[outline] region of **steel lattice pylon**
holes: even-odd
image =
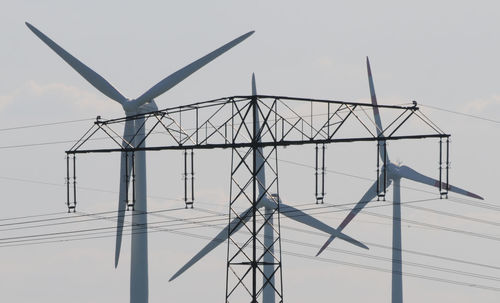
[[[227,247],[226,302],[262,302],[263,295],[272,293],[277,302],[283,302],[283,287],[281,253],[280,214],[299,211],[281,203],[278,182],[277,147],[311,144],[322,145],[322,159],[324,155],[323,145],[333,143],[370,141],[377,143],[377,155],[389,140],[434,138],[448,140],[450,135],[443,132],[420,111],[415,102],[412,106],[393,106],[331,100],[324,100],[278,96],[254,95],[228,97],[176,107],[138,115],[104,121],[98,118],[93,125],[67,153],[67,203],[69,211],[75,211],[77,199],[75,154],[125,152],[131,155],[139,151],[222,149],[231,148],[232,156],[229,210],[229,223],[227,229]],[[368,114],[374,107],[388,112],[390,119],[385,129],[375,132],[371,130],[374,123]],[[132,119],[138,124],[136,128],[145,132],[143,140],[135,140],[139,133],[132,134],[130,139],[124,140],[117,129]],[[440,194],[445,195],[448,188],[448,143],[444,162],[440,160],[439,184]],[[387,167],[377,162],[377,176],[382,186]],[[186,180],[194,174],[191,153],[191,174],[189,172],[185,153],[184,175]],[[421,122],[417,131],[407,130],[408,121]],[[319,193],[317,184],[316,199],[324,197],[324,186]],[[184,185],[185,203],[189,202],[187,184]],[[386,191],[377,186],[377,194],[383,198]],[[260,175],[265,170],[268,176],[267,182]],[[323,187],[324,169],[323,163],[321,181]],[[427,132],[422,135],[422,126],[426,126]],[[194,197],[194,188],[191,184],[191,196]],[[141,145],[148,138],[148,146]],[[443,153],[440,143],[440,159]],[[218,244],[210,244],[212,249]],[[132,173],[135,166],[132,160]]]

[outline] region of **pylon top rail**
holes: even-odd
[[[71,149],[67,150],[66,154],[89,153],[102,153],[145,150],[205,149],[259,146],[282,146],[339,142],[380,141],[408,139],[442,138],[451,136],[444,132],[421,112],[415,101],[412,106],[382,105],[375,106],[370,103],[263,95],[254,96],[233,96],[164,109],[157,111],[114,119],[103,120],[98,117],[92,126]],[[123,143],[122,130],[126,121],[133,121],[137,133],[140,128],[145,128],[148,145],[144,147],[140,141],[135,147],[132,143]],[[255,100],[261,117],[260,140],[252,140],[253,118],[251,102]],[[371,117],[374,106],[378,109],[385,121],[386,128],[377,136],[375,124]],[[135,142],[130,139],[124,142]],[[142,123],[139,118],[145,118]]]

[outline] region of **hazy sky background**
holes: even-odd
[[[403,253],[404,261],[448,268],[455,273],[403,264],[403,271],[413,275],[463,282],[470,287],[404,276],[404,302],[499,302],[500,292],[482,289],[474,286],[499,287],[500,216],[498,202],[499,159],[498,123],[475,119],[425,107],[432,106],[500,121],[499,59],[500,49],[500,11],[496,1],[477,1],[468,5],[452,1],[420,1],[409,4],[398,1],[257,1],[151,1],[2,1],[0,63],[2,78],[0,85],[0,183],[2,218],[53,213],[65,216],[65,151],[83,134],[97,114],[107,118],[124,116],[121,106],[100,94],[27,29],[23,22],[30,22],[87,65],[96,70],[128,98],[137,97],[167,75],[245,32],[256,30],[254,35],[157,99],[160,109],[224,96],[250,94],[250,76],[256,72],[258,92],[263,94],[368,101],[369,94],[364,57],[370,56],[379,104],[403,104],[417,99],[423,112],[452,136],[450,182],[484,196],[489,208],[460,204],[457,195],[450,194],[451,200],[439,200],[437,190],[402,180],[402,201],[431,200],[413,205],[488,221],[480,223],[403,206],[402,218],[491,236],[487,239],[403,223],[403,248],[410,250],[490,265],[498,269]],[[0,246],[0,297],[7,302],[128,302],[130,242],[126,236],[119,267],[114,269],[114,236],[98,239],[12,247]],[[172,283],[167,279],[205,244],[206,240],[159,231],[149,236],[150,302],[215,302],[224,300],[226,248],[224,244]],[[390,297],[390,273],[283,255],[284,294],[286,302],[332,302],[387,302]],[[115,210],[117,202],[119,158],[116,154],[79,156],[79,210],[91,213]],[[229,189],[230,151],[206,151],[196,153],[197,209],[166,212],[168,216],[189,218],[206,215],[204,209],[226,213]],[[370,244],[391,245],[391,221],[361,213],[344,232],[370,245],[370,252],[362,251],[336,240],[331,247],[366,254],[377,259],[330,251],[323,253],[325,259],[343,261],[390,270],[391,251]],[[181,152],[148,153],[148,189],[150,210],[182,208]],[[329,170],[375,179],[375,143],[334,145],[328,147],[327,164]],[[280,195],[287,203],[305,208],[313,205],[313,169],[280,163]],[[437,178],[437,140],[391,142],[389,153],[396,160]],[[327,176],[327,202],[336,204],[357,202],[372,182],[331,172]],[[8,231],[19,226],[0,221],[0,238],[82,229],[114,226],[114,219]],[[283,250],[313,256],[327,235],[313,235],[289,228],[309,229],[283,218],[282,237],[310,243],[312,248],[283,242]],[[280,149],[279,158],[310,165],[314,163],[313,146]],[[12,130],[5,128],[89,118],[83,122]],[[318,214],[319,218],[336,227],[347,212]],[[213,237],[221,228],[205,227],[185,230],[192,234]],[[392,215],[390,202],[372,202],[384,206],[369,210],[377,214]],[[149,222],[167,219],[153,216]],[[455,271],[471,273],[475,278]]]

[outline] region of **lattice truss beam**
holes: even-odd
[[[249,112],[252,96],[235,96],[166,109],[151,113],[108,120],[97,119],[93,125],[67,153],[72,154],[81,153],[129,151],[138,150],[192,149],[228,148],[235,147],[250,147],[252,143],[248,132],[254,122],[244,123],[237,122],[245,119]],[[309,99],[258,95],[257,100],[259,108],[266,109],[267,113],[262,122],[263,132],[259,146],[278,146],[325,143],[429,138],[430,137],[449,137],[421,112],[415,104],[411,106],[393,106],[381,105],[377,106],[388,123],[386,128],[377,136],[375,125],[371,117],[372,104],[341,101]],[[125,141],[129,143],[122,147],[122,129],[126,120],[137,120],[144,117],[144,120],[137,129],[146,128],[147,146],[138,148],[143,142],[132,143],[134,138]]]

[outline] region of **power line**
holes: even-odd
[[[484,234],[472,232],[471,231],[452,228],[440,225],[433,224],[421,222],[414,220],[400,218],[399,220],[402,222],[408,223],[425,227],[446,231],[476,237],[496,241],[500,241],[500,237]],[[369,215],[378,217],[393,220],[392,216],[385,215],[371,212],[365,210],[364,213]]]
[[[494,236],[481,234],[447,227],[446,226],[431,224],[414,220],[401,219],[402,222],[410,223],[415,225],[457,233],[498,241],[500,241],[500,238]],[[343,207],[354,205],[358,203],[329,204],[325,205],[302,208],[298,208],[299,211],[310,211],[308,215],[313,215],[334,213],[348,211],[349,209]],[[0,224],[0,226],[9,226],[29,224],[63,220],[68,220],[68,218],[76,218],[103,215],[113,213],[117,213],[117,211],[107,211],[93,214],[78,214],[71,217],[63,216],[52,218],[33,220],[18,222]],[[77,223],[90,221],[94,221],[96,219],[85,219],[71,222],[61,222],[16,228],[9,228],[1,230],[1,231],[39,227],[63,225],[73,223]],[[168,209],[146,212],[134,213],[129,216],[140,215],[144,215],[161,213],[166,211],[181,210],[185,208]],[[416,200],[403,202],[400,204],[407,206],[411,204],[431,201],[436,199],[422,199],[420,200]],[[386,219],[393,220],[391,216],[365,211],[366,214]],[[392,206],[388,203],[366,206],[365,209],[385,207]],[[467,219],[475,221],[481,221],[481,219],[471,217],[461,216],[463,219]],[[220,217],[221,213],[217,215],[201,217],[203,218]],[[443,212],[440,213],[454,217],[456,215]],[[421,210],[436,212],[436,211],[421,208]],[[106,219],[116,218],[119,216],[106,217]],[[0,241],[4,241],[9,239],[4,238],[0,238]],[[46,234],[41,234],[37,237],[46,236]],[[292,210],[281,213],[292,212],[296,212],[293,210]],[[288,216],[290,217],[303,216],[299,214],[295,216]],[[31,235],[26,237],[31,238],[36,236]],[[200,217],[196,218],[189,218],[192,219],[200,219]],[[302,204],[308,206],[311,204]],[[66,234],[72,232],[63,232]]]
[[[89,118],[85,119],[80,119],[63,121],[44,123],[26,125],[11,127],[4,128],[0,128],[0,132],[7,131],[23,129],[34,128],[57,125],[68,124],[79,122],[88,121],[93,121],[96,119],[94,118]]]
[[[468,117],[481,120],[490,122],[498,124],[500,124],[500,121],[475,115],[470,114],[457,111],[455,111],[443,108],[433,106],[429,105],[426,105],[419,103],[420,106],[422,106],[433,109],[451,113]]]
[[[415,267],[417,267],[466,276],[489,280],[493,280],[498,281],[500,278],[493,276],[489,276],[476,273],[452,269],[436,266],[432,266],[420,263],[412,262],[404,262],[404,264]],[[165,230],[162,228],[190,224],[196,224],[216,228],[222,224],[207,224],[203,222],[189,222],[189,219],[182,219],[173,217],[169,217],[159,214],[154,214],[158,216],[169,218],[169,221],[182,221],[179,223],[160,226],[150,226],[150,228],[159,231],[174,231],[170,228],[169,230]],[[59,239],[55,241],[67,241],[108,237],[112,237],[115,235],[100,236],[96,236],[102,234],[109,234],[109,231],[105,232],[96,232],[92,231],[91,233],[87,233],[80,235],[76,235],[79,238],[75,238],[75,235],[69,235],[62,236],[66,238],[71,237],[70,239],[63,240]],[[362,253],[353,252],[345,250],[331,249],[330,250],[346,254],[353,255],[376,260],[391,262],[389,258],[374,256]],[[54,243],[53,239],[59,237],[50,237],[41,239],[37,242],[32,242],[27,245],[38,244],[49,242]],[[317,248],[318,246],[311,244],[298,241],[288,240],[284,240],[287,242],[299,245]],[[181,227],[173,230],[183,230],[197,228],[197,226],[192,226],[188,227]],[[153,232],[143,227],[139,227],[144,231],[136,231],[132,234],[138,233]],[[222,219],[218,219],[218,221],[227,221],[223,217]],[[157,224],[162,222],[155,222],[151,224]],[[209,218],[213,216],[205,216]],[[110,219],[106,217],[102,219]],[[89,235],[93,235],[90,238]],[[18,245],[17,243],[12,245]]]
[[[498,226],[496,223],[471,217],[464,216],[448,213],[435,211],[430,209],[424,209],[427,211],[440,214],[469,220],[477,222],[482,223]],[[10,230],[32,228],[58,225],[91,221],[95,219],[85,219],[73,222],[56,223],[48,224],[43,224],[36,226],[19,227],[13,228],[7,228],[0,231]],[[5,226],[26,224],[30,224],[38,222],[54,221],[59,220],[65,220],[69,217],[65,216],[63,217],[54,218],[39,220],[35,220],[24,222],[19,222],[4,224],[0,224],[0,226]],[[431,228],[436,228],[449,231],[453,231],[445,227],[441,226],[425,226]],[[342,205],[336,205],[339,206],[343,206],[352,205],[356,203],[347,203]],[[94,215],[109,213],[116,213],[116,211],[110,211],[112,212],[99,213]],[[40,183],[52,185],[57,185],[52,183],[40,182]],[[322,214],[317,212],[317,207],[313,208],[308,208],[316,210],[316,214]],[[455,232],[465,232],[460,230],[452,230]],[[473,233],[468,235],[478,236],[478,234]],[[332,211],[321,212],[324,213],[331,213]],[[419,224],[419,222],[410,222],[414,224]],[[404,205],[408,205],[408,203],[401,203]],[[368,208],[372,208],[375,206],[370,206]],[[497,240],[496,236],[493,240]],[[414,200],[409,202],[414,203]],[[20,180],[19,178],[14,180]],[[58,186],[64,186],[58,184]],[[103,189],[98,191],[104,191]],[[424,210],[422,207],[420,210]],[[5,220],[10,220],[8,219],[2,219]],[[386,217],[388,219],[392,218]]]
[[[116,211],[108,211],[96,213],[83,213],[81,212],[73,214],[51,218],[4,223],[0,225],[1,228],[6,226],[9,228],[0,229],[0,231],[16,230],[34,228],[52,226],[71,224],[99,220],[97,219],[89,219],[77,220],[74,218],[78,218],[92,216],[105,215],[113,213],[116,214],[120,212],[115,210]],[[345,211],[346,209],[335,210],[335,211],[318,212],[318,209],[336,207],[341,207],[355,205],[357,203],[346,203],[329,206],[315,206],[311,207],[309,203],[308,204],[296,205],[297,206],[308,206],[308,208],[297,209],[300,210],[311,210],[316,212],[313,214],[316,214],[339,212]],[[155,214],[175,210],[182,210],[186,208],[181,207],[180,208],[170,209],[162,209],[153,211],[129,214],[129,216],[142,215],[146,214],[147,215]],[[401,204],[405,205],[435,200],[433,199],[425,199],[423,200],[416,200],[404,202]],[[391,204],[382,204],[378,205],[367,206],[366,208],[388,207]],[[479,219],[470,217],[462,216],[464,219],[468,219],[474,221],[482,221]],[[58,221],[62,220],[74,220],[69,222],[64,222],[46,223],[44,222]],[[109,219],[117,218],[118,215],[105,218]],[[227,215],[218,213],[216,216]],[[43,223],[45,224],[31,225],[36,223]],[[12,226],[18,226],[21,225],[20,227],[9,227]],[[125,209],[121,212],[127,212]],[[55,213],[58,214],[66,214],[64,213]],[[2,219],[6,221],[10,219]],[[428,211],[434,212],[429,209]],[[293,210],[288,212],[294,212]],[[23,225],[29,225],[27,226],[21,226]]]
[[[406,254],[411,254],[431,258],[457,263],[492,269],[496,270],[500,270],[500,266],[496,266],[489,264],[475,262],[462,259],[455,258],[417,251],[413,250],[405,249],[401,249],[402,252]],[[324,236],[324,234],[316,231],[307,230],[299,228],[281,225],[282,228],[288,229],[319,236]],[[396,249],[391,246],[383,245],[382,244],[366,241],[362,242],[370,247],[375,247],[384,249],[392,251]],[[336,250],[335,248],[327,247],[326,250]]]
[[[110,219],[118,218],[118,215],[107,217],[98,217],[98,216],[111,213],[124,213],[128,211],[124,210],[120,211],[116,210],[117,211],[111,211],[96,213],[88,214],[84,213],[75,215],[70,217],[70,216],[28,221],[11,223],[5,224],[0,224],[0,226],[25,225],[30,225],[26,226],[15,227],[0,229],[0,232],[5,231],[17,230],[35,228],[64,225],[94,221],[102,220],[103,218]],[[150,215],[158,213],[165,212],[180,210],[184,210],[186,207],[179,207],[181,208],[159,210],[140,213],[133,214],[129,214],[128,217],[140,215]],[[72,219],[72,221],[50,223],[34,225],[29,224],[51,221],[69,220],[67,219]],[[90,216],[95,217],[90,219],[76,220],[73,218],[84,217],[88,217]]]
[[[408,266],[426,269],[460,275],[483,279],[493,281],[500,281],[500,277],[493,276],[489,275],[485,275],[476,273],[453,269],[437,266],[414,262],[408,261],[398,261],[395,263],[405,264],[403,265]],[[335,252],[349,255],[362,257],[366,259],[369,259],[391,263],[393,263],[392,258],[372,255],[366,253],[356,252],[351,251],[342,249],[332,248],[328,250]],[[320,247],[317,245],[288,239],[284,239],[283,242],[288,243],[304,246],[307,246],[316,249]]]
[[[473,206],[496,211],[500,211],[500,205],[497,205],[484,202],[480,201],[474,201],[461,198],[452,197],[447,199],[453,202],[461,204]]]
[[[47,213],[43,214],[31,215],[15,217],[4,218],[0,219],[0,223],[2,221],[10,221],[14,220],[30,218],[39,217],[50,216],[54,215],[67,214],[67,212],[54,212],[52,213]]]
[[[446,212],[432,209],[413,205],[404,204],[405,207],[422,211],[429,212],[437,214],[466,220],[479,223],[491,225],[496,226],[500,226],[500,222],[496,222],[477,218]]]
[[[283,254],[291,255],[318,261],[324,261],[348,266],[387,272],[392,272],[392,270],[354,263],[321,257],[319,258],[295,252],[285,251],[281,250]],[[496,291],[500,291],[500,288],[493,287],[485,285],[473,283],[469,283],[453,280],[436,277],[417,274],[407,272],[403,272],[402,275],[446,283],[483,289]],[[165,229],[161,227],[154,227],[155,231],[140,231],[127,234],[127,235],[139,233],[152,232],[168,232],[201,239],[212,240],[210,237],[179,231],[194,227],[171,229]],[[444,268],[436,267],[431,268],[427,267],[429,269],[479,278],[487,280],[492,280],[496,281],[500,279],[499,277],[490,276]],[[85,238],[58,240],[48,241],[51,243],[103,238],[114,237],[114,235],[108,235],[106,236],[93,236]],[[319,246],[313,244],[297,241],[288,240],[284,240],[294,244],[310,247],[319,248]],[[407,265],[418,267],[426,266],[427,265],[416,263],[412,263]],[[344,251],[344,253],[353,254],[352,252]],[[218,225],[209,225],[212,227],[218,227]],[[222,242],[226,239],[218,239]],[[32,243],[36,245],[41,243]],[[361,254],[362,257],[367,254]],[[336,249],[328,249],[332,251]],[[353,255],[360,255],[356,253]]]
[[[433,266],[412,262],[406,262],[405,264],[412,266],[425,268],[434,270],[447,272],[452,273],[479,278],[492,280],[496,280],[500,279],[500,278],[473,273],[456,270]],[[150,226],[150,228],[155,229],[181,225],[186,224],[202,224],[203,226],[214,227],[219,227],[220,225],[207,224],[202,222],[185,222],[189,220],[184,219],[174,218],[174,220],[168,220],[171,221],[182,221],[181,223],[173,224],[165,226]],[[346,250],[330,249],[334,251],[352,255],[360,256],[377,260],[390,261],[390,259],[388,258],[373,256],[366,254],[359,253],[347,251]],[[285,241],[295,244],[304,246],[303,242],[294,241],[290,240]],[[98,234],[103,234],[103,231],[99,233],[87,233],[81,236],[95,235]],[[317,248],[317,245],[307,244],[304,245],[311,247]],[[185,227],[183,228],[178,228],[180,229],[197,228],[195,227]],[[54,237],[50,237],[42,240],[54,239]],[[152,224],[156,224],[161,222],[155,222]],[[104,232],[104,233],[108,234],[110,232]],[[141,227],[140,229],[146,229]],[[221,220],[226,220],[224,219],[218,219]],[[164,217],[166,216],[158,215]]]
[[[45,146],[50,145],[65,144],[70,143],[74,143],[77,141],[73,140],[63,140],[61,141],[56,141],[44,142],[36,143],[24,144],[12,145],[0,146],[0,149],[11,149],[28,147]]]
[[[114,226],[112,227],[97,228],[89,229],[52,233],[48,233],[32,235],[7,238],[0,239],[2,242],[0,245],[5,247],[10,246],[9,244],[24,242],[36,241],[52,239],[60,237],[65,237],[78,236],[83,233],[96,232],[103,230],[110,230],[115,228]],[[180,223],[166,225],[169,226],[176,226],[194,224],[201,224],[217,222],[227,222],[227,216],[221,214],[215,215],[183,219],[179,218],[171,219],[172,217],[168,220],[153,222],[150,223],[150,227],[157,228],[156,224],[169,223],[176,221],[180,221]],[[418,222],[415,224],[423,225],[427,227],[442,229],[455,232],[464,233],[469,235],[478,236],[476,234],[454,229],[450,230],[449,228],[441,226],[429,225],[425,223]],[[151,212],[160,217],[159,213],[166,211],[181,210],[181,208]],[[325,213],[339,212],[344,210],[332,210],[314,213],[314,214]],[[385,204],[381,205],[369,206],[366,208],[371,208],[387,206],[390,204]],[[318,208],[327,208],[325,207],[315,207],[308,209],[318,210]],[[380,215],[382,218],[393,219],[386,216]],[[109,216],[100,219],[111,220]],[[147,213],[140,213],[137,215],[147,215]],[[194,221],[200,219],[208,219],[203,221]],[[91,217],[94,214],[84,214]],[[131,225],[125,225],[126,228],[133,226]],[[300,215],[290,216],[289,217],[302,216]],[[422,200],[418,201],[412,201],[415,202],[422,202]],[[211,218],[218,217],[215,219]],[[379,244],[371,243],[377,245]]]
[[[312,260],[325,262],[338,264],[353,267],[375,271],[381,272],[392,273],[392,269],[387,269],[366,265],[338,260],[327,258],[321,257],[317,257],[309,256],[304,254],[282,251],[282,253],[286,255],[290,255],[298,257]],[[478,284],[464,282],[448,279],[430,276],[418,274],[407,272],[401,272],[402,275],[405,276],[427,280],[462,286],[477,288],[487,290],[496,291],[500,291],[500,288]]]

